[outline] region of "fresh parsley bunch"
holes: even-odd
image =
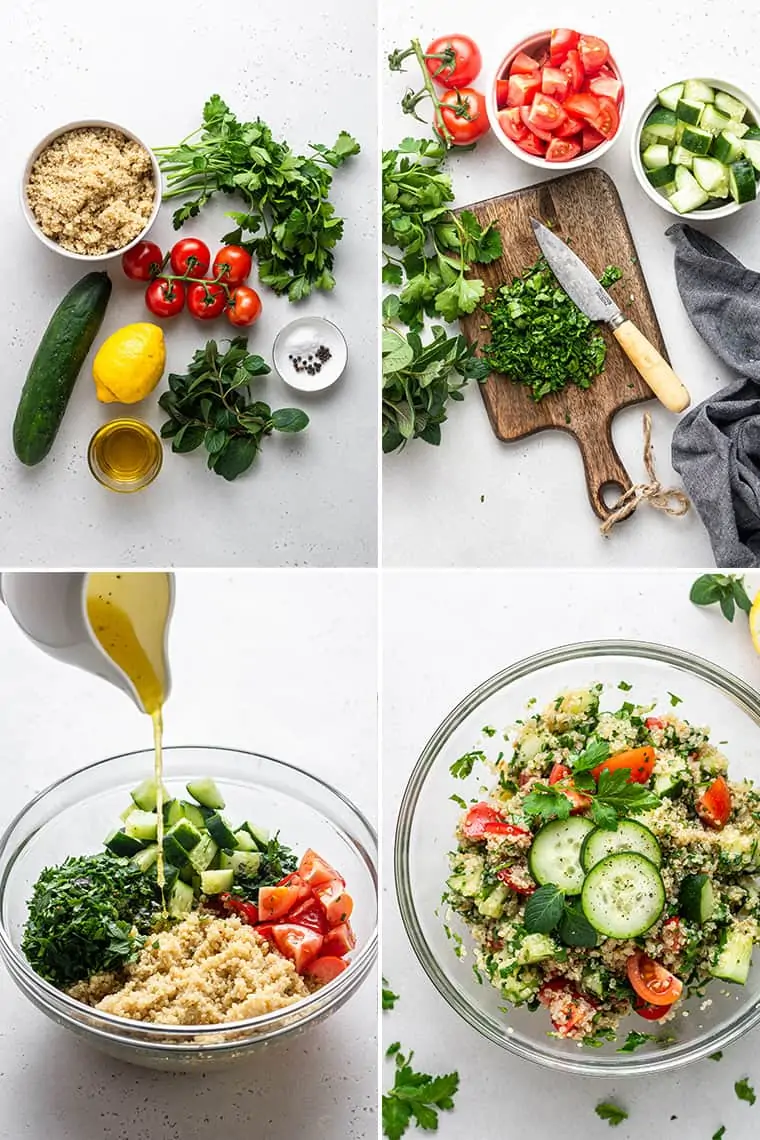
[[[259,118],[252,122],[241,122],[217,93],[204,104],[202,125],[179,145],[155,150],[168,187],[163,200],[188,199],[174,212],[173,221],[176,230],[193,217],[219,192],[242,197],[247,210],[228,214],[238,227],[221,239],[226,244],[242,244],[257,258],[260,282],[298,302],[316,289],[329,291],[335,286],[333,250],[342,236],[344,224],[329,200],[333,171],[361,150],[358,142],[349,134],[342,131],[332,147],[310,143],[314,156],[295,155],[286,142],[276,141],[270,127]]]

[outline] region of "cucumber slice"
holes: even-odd
[[[612,854],[625,851],[639,853],[645,856],[657,867],[661,866],[662,856],[660,846],[655,836],[648,828],[634,820],[626,819],[619,822],[615,831],[598,827],[588,834],[581,849],[581,864],[587,873],[603,859]]]
[[[741,152],[752,165],[756,171],[760,171],[760,139],[754,139],[746,138],[742,141],[737,140],[737,144],[741,148]],[[730,162],[737,161],[741,154],[729,160]]]
[[[586,877],[582,890],[581,903],[584,914],[593,927],[603,935],[617,939],[636,938],[649,930],[662,914],[665,903],[665,890],[658,868],[648,859],[640,853],[624,852],[607,856],[594,866]]]
[[[674,165],[668,164],[669,165],[647,171],[647,177],[651,185],[659,189],[673,184],[675,190],[675,176],[676,170]]]
[[[695,157],[692,166],[694,176],[699,185],[712,197],[719,198],[727,198],[729,191],[729,168],[714,158],[706,157]]]
[[[201,833],[188,819],[182,818],[168,830],[166,834],[175,838],[178,843],[188,852],[192,850],[201,839]]]
[[[552,883],[568,894],[579,894],[583,885],[584,874],[580,859],[580,851],[587,834],[595,828],[589,820],[579,816],[547,823],[536,835],[528,855],[528,862],[531,875],[541,885]]]
[[[672,142],[675,137],[677,120],[676,115],[673,111],[657,106],[646,119],[643,129],[655,138],[661,141]]]
[[[236,877],[240,875],[254,876],[258,873],[260,866],[262,857],[260,852],[256,851],[233,851],[226,856],[227,866],[232,869]]]
[[[710,878],[706,873],[690,874],[683,880],[679,894],[680,911],[683,917],[690,921],[703,924],[709,920],[715,910],[715,898]]]
[[[698,126],[705,110],[706,104],[700,101],[694,101],[684,98],[679,101],[676,110],[676,116],[678,121],[696,126]]]
[[[222,869],[218,870],[208,870],[201,873],[200,880],[200,888],[202,893],[206,895],[212,895],[231,890],[234,878],[234,872],[230,869]]]
[[[155,840],[157,835],[158,818],[155,812],[138,809],[132,812],[125,823],[126,834],[142,840]]]
[[[192,886],[177,879],[172,888],[169,896],[168,909],[170,916],[177,918],[182,918],[189,914],[193,906],[194,900],[194,894]]]
[[[226,849],[236,849],[236,843],[235,835],[225,819],[218,812],[214,812],[206,819],[206,825],[208,832],[212,837],[219,847]]]
[[[663,143],[657,143],[649,146],[642,154],[642,161],[646,170],[656,170],[670,165],[670,152],[668,146]]]
[[[270,838],[270,834],[268,830],[257,826],[249,821],[247,821],[241,826],[253,837],[260,851],[266,851]]]
[[[165,860],[179,870],[187,864],[188,860],[188,852],[173,835],[165,835],[162,843]]]
[[[730,118],[722,114],[711,104],[707,104],[699,122],[699,126],[714,136],[718,135],[725,129],[729,129]]]
[[[213,779],[207,778],[189,782],[186,786],[190,796],[203,806],[220,811],[224,809],[225,802]]]
[[[725,164],[729,164],[741,158],[745,148],[740,139],[730,131],[724,131],[714,139],[711,148],[711,155],[720,161]]]
[[[696,155],[707,155],[711,147],[713,136],[707,131],[695,126],[685,125],[681,136],[680,143],[687,149]]]
[[[163,818],[165,825],[170,826],[176,823],[183,817],[183,813],[180,801],[174,798],[163,803]]]
[[[692,153],[680,145],[678,145],[672,150],[671,160],[674,165],[681,165],[691,169],[694,157]]]
[[[708,202],[709,196],[699,185],[689,170],[679,165],[676,169],[676,193],[670,196],[668,200],[675,210],[681,214],[696,210]]]
[[[748,109],[746,105],[738,99],[723,91],[716,91],[715,98],[715,106],[730,119],[740,121],[744,120]]]
[[[137,807],[144,811],[151,812],[155,811],[157,802],[157,785],[155,779],[147,779],[131,792],[131,797]],[[166,789],[162,788],[164,799],[168,799],[168,793]]]
[[[730,194],[737,203],[742,204],[755,200],[757,193],[755,170],[751,162],[746,159],[741,159],[730,165],[728,177]],[[131,820],[126,825],[128,831]]]
[[[127,834],[124,829],[118,829],[111,832],[106,838],[104,842],[104,846],[115,855],[128,857],[134,855],[146,846],[143,840]]]
[[[202,809],[195,804],[188,801],[182,800],[180,803],[184,817],[200,831],[206,830],[206,818]]]
[[[237,849],[249,852],[258,852],[258,847],[255,840],[245,828],[241,828],[233,834],[235,835]]]
[[[203,834],[198,842],[189,853],[189,862],[196,872],[200,873],[210,867],[219,850],[217,845],[211,836],[207,834]]]
[[[722,946],[719,950],[714,963],[710,970],[711,975],[726,981],[742,985],[746,983],[751,965],[753,946],[752,934],[748,931],[734,928],[728,931]]]
[[[705,103],[712,103],[715,99],[715,90],[710,86],[699,80],[687,80],[684,85],[684,98],[688,100],[699,101]]]
[[[676,83],[660,91],[657,97],[660,105],[674,112],[679,101],[683,96],[684,92],[684,83]]]

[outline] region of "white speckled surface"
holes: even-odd
[[[585,1140],[708,1140],[722,1122],[726,1127],[726,1140],[749,1140],[757,1135],[757,1112],[735,1097],[733,1083],[746,1075],[760,1093],[759,1031],[755,1031],[727,1050],[721,1063],[706,1060],[670,1075],[622,1080],[592,1079],[554,1073],[514,1057],[483,1039],[451,1010],[425,975],[408,942],[398,912],[393,882],[392,833],[405,784],[422,748],[440,721],[472,688],[503,667],[537,651],[576,641],[621,637],[657,641],[699,654],[756,685],[760,679],[760,664],[742,620],[730,627],[716,610],[700,610],[687,600],[693,576],[690,572],[597,574],[570,571],[559,576],[551,572],[471,573],[465,571],[441,575],[388,574],[384,585],[383,760],[385,837],[383,858],[384,888],[383,974],[401,998],[394,1012],[382,1015],[384,1045],[396,1040],[416,1051],[416,1065],[433,1074],[458,1069],[462,1080],[455,1113],[441,1115],[439,1139],[522,1137]],[[631,1114],[613,1133],[594,1114],[595,1104],[612,1098]],[[424,640],[409,644],[408,614],[423,609],[446,616],[444,621],[428,622]],[[751,597],[760,587],[760,574],[749,574]],[[383,1064],[382,1086],[392,1083],[391,1065]]]
[[[376,563],[376,214],[375,167],[376,105],[375,28],[371,14],[357,18],[352,0],[270,5],[263,19],[256,6],[228,7],[196,0],[173,6],[133,0],[119,19],[92,0],[23,0],[6,11],[0,43],[0,66],[9,94],[0,107],[4,153],[0,219],[4,235],[3,325],[0,334],[4,377],[0,390],[0,563],[7,565],[361,565]],[[41,466],[25,470],[13,456],[10,430],[21,385],[41,335],[60,298],[86,270],[44,248],[25,226],[18,201],[20,176],[31,148],[54,127],[80,118],[98,117],[124,123],[152,146],[176,144],[199,124],[204,101],[218,91],[244,119],[260,115],[299,152],[311,141],[331,144],[341,128],[353,132],[362,142],[363,154],[335,174],[334,202],[347,227],[336,258],[337,289],[295,306],[262,288],[264,314],[250,334],[250,347],[269,359],[276,331],[293,316],[319,312],[340,324],[349,342],[350,366],[334,390],[299,398],[272,373],[254,389],[274,407],[301,406],[311,415],[311,426],[303,436],[269,438],[253,470],[232,485],[206,471],[202,456],[167,456],[159,480],[142,494],[117,496],[98,487],[87,470],[86,449],[93,430],[122,410],[96,402],[88,362],[84,366],[53,452]],[[228,321],[195,322],[186,312],[167,324],[168,370],[181,371],[208,337],[231,335]],[[138,285],[125,280],[118,259],[108,263],[115,288],[96,347],[117,327],[149,317]],[[214,251],[222,235],[233,228],[223,209],[241,209],[231,198],[185,226],[181,233],[204,238]],[[165,205],[150,236],[162,244],[173,241],[170,205]],[[152,397],[134,411],[158,428],[164,417]]]
[[[709,543],[696,514],[675,520],[645,508],[604,542],[587,500],[579,451],[573,439],[554,430],[511,444],[500,443],[492,433],[478,392],[470,389],[463,404],[453,406],[440,449],[420,443],[384,460],[384,559],[388,565],[482,566],[527,565],[615,566],[653,564],[681,566],[699,566],[713,562]],[[754,46],[760,30],[756,5],[738,0],[723,8],[713,0],[675,0],[665,5],[649,0],[627,5],[615,0],[548,1],[533,13],[521,7],[480,2],[463,9],[455,0],[383,0],[383,53],[419,34],[425,46],[435,35],[461,31],[474,35],[484,54],[484,69],[478,87],[509,48],[526,34],[570,22],[578,29],[606,37],[625,78],[629,117],[616,144],[600,162],[618,186],[674,367],[690,389],[695,405],[727,381],[729,376],[703,344],[684,313],[674,282],[671,242],[663,234],[673,218],[648,199],[637,184],[629,161],[629,146],[636,119],[654,93],[669,82],[701,74],[724,78],[759,95]],[[463,205],[539,181],[544,173],[510,156],[492,136],[471,153],[451,160],[458,205]],[[709,231],[750,266],[760,266],[760,206],[756,203],[732,218],[710,225]],[[383,95],[383,142],[387,147],[423,128],[401,114],[398,104],[407,83],[418,78],[410,67],[408,76],[386,74]],[[634,482],[643,480],[641,406],[622,411],[614,420],[613,435],[622,460]],[[655,402],[650,402],[657,469],[664,486],[679,485],[668,460],[674,417]]]
[[[374,574],[185,573],[179,576],[171,645],[173,692],[166,711],[166,743],[210,742],[266,752],[307,768],[340,789],[372,819],[376,819],[376,607]],[[290,1140],[302,1134],[345,1140],[365,1140],[376,1135],[376,986],[369,979],[347,1005],[315,1030],[229,1071],[193,1076],[153,1073],[105,1058],[35,1011],[0,968],[0,1140],[211,1140],[222,1135],[232,1140]],[[4,792],[0,818],[1,829],[32,795],[68,771],[106,755],[150,746],[150,725],[121,693],[104,682],[50,660],[25,640],[0,604],[0,686],[4,694],[2,715]]]

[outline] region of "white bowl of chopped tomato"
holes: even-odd
[[[535,34],[522,40],[501,60],[487,89],[487,108],[494,134],[506,150],[530,165],[546,168],[574,169],[596,162],[619,137],[625,102],[623,78],[605,40],[570,29],[554,29]]]

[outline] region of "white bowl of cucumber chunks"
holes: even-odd
[[[728,217],[757,198],[760,175],[760,108],[746,93],[726,82],[709,78],[684,80],[664,88],[646,108],[639,121],[632,140],[632,162],[637,179],[649,197],[668,212],[684,219],[705,221]]]

